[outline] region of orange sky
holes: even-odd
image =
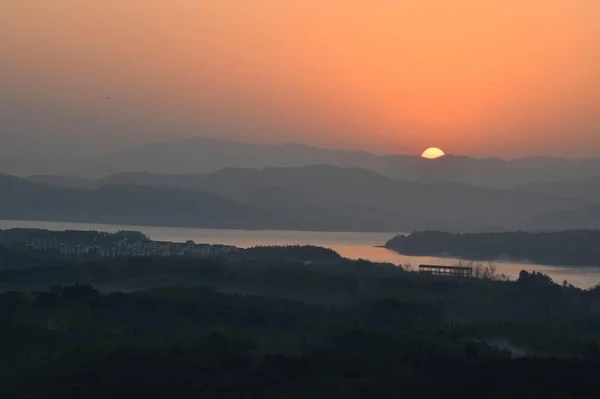
[[[358,148],[383,153],[421,153],[427,146],[439,146],[448,153],[513,158],[528,155],[554,155],[572,157],[600,155],[600,0],[227,0],[4,0],[0,17],[0,139],[17,150],[62,143],[69,149],[109,149],[154,140],[193,135],[215,136],[262,142],[297,142],[343,148]]]

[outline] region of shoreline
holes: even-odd
[[[0,217],[0,222],[29,223],[55,223],[90,224],[108,226],[134,227],[138,228],[142,227],[155,228],[167,228],[190,229],[213,230],[249,232],[280,232],[315,233],[328,233],[337,234],[341,233],[356,234],[391,234],[402,235],[411,233],[396,233],[397,230],[382,230],[378,231],[364,230],[350,230],[346,229],[328,230],[315,229],[309,230],[301,228],[279,227],[248,227],[206,226],[166,224],[136,223],[126,222],[112,222],[93,220],[48,219],[41,220],[39,219],[23,219],[17,218],[13,219],[5,217]]]

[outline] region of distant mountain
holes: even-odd
[[[102,186],[101,182],[81,177],[71,176],[49,175],[36,175],[27,177],[27,180],[31,182],[40,184],[60,187],[71,188],[97,188]]]
[[[66,221],[214,228],[247,229],[343,230],[352,231],[395,231],[400,221],[388,212],[363,206],[345,203],[319,203],[308,201],[286,202],[281,204],[271,203],[258,204],[249,202],[242,203],[223,196],[194,189],[186,189],[171,187],[154,187],[138,185],[108,185],[92,189],[67,188],[33,183],[11,176],[0,176],[0,219]]]
[[[55,187],[43,184],[36,184],[10,176],[0,176],[0,218],[4,219],[70,221],[128,224],[145,224],[183,226],[231,227],[243,224],[253,227],[265,217],[264,213],[247,205],[240,204],[212,193],[191,192],[174,189],[160,189],[138,186],[107,186],[92,190]]]
[[[541,230],[579,229],[595,229],[600,230],[600,206],[593,206],[584,208],[556,211],[547,213],[533,218],[528,221],[529,225],[536,229]]]
[[[599,177],[589,179],[565,181],[534,183],[521,186],[518,188],[520,192],[535,194],[548,195],[556,197],[569,198],[581,198],[596,202],[600,204],[600,177]]]
[[[200,174],[211,173],[226,168],[298,167],[325,164],[341,167],[352,167],[365,169],[393,178],[431,183],[460,183],[495,188],[509,188],[528,183],[592,178],[600,176],[600,159],[580,160],[568,160],[548,158],[532,158],[510,161],[495,158],[481,159],[449,155],[435,160],[425,160],[417,156],[401,155],[378,156],[367,152],[330,150],[295,144],[278,145],[274,146],[251,144],[208,138],[191,139],[151,144],[100,157],[48,158],[0,158],[0,172],[23,176],[43,174],[98,178],[121,172],[143,172],[169,174]]]
[[[42,175],[54,175],[98,178],[121,172],[140,172],[186,174],[210,173],[227,167],[248,168],[285,167],[306,166],[326,163],[339,166],[363,167],[367,169],[384,169],[389,162],[385,158],[364,152],[327,150],[303,145],[291,144],[272,146],[242,143],[210,138],[194,138],[194,139],[155,143],[100,157],[46,158],[0,158],[0,172],[21,176]],[[420,158],[411,156],[399,156],[413,162],[421,162]]]
[[[534,194],[525,194],[515,190],[501,190],[476,187],[460,183],[446,184],[427,184],[390,178],[367,170],[354,168],[340,168],[327,165],[317,165],[308,167],[252,169],[229,168],[214,173],[199,175],[158,174],[144,173],[122,173],[94,181],[86,181],[85,186],[106,187],[128,187],[143,186],[148,190],[168,191],[179,190],[191,193],[210,193],[241,205],[259,209],[270,217],[262,223],[261,228],[273,227],[299,229],[338,230],[404,231],[424,229],[441,229],[453,231],[493,231],[527,227],[526,222],[550,213],[592,206],[591,202],[575,199],[564,199]],[[54,181],[60,185],[70,181],[54,177]],[[74,185],[81,186],[80,180],[73,180]],[[239,227],[245,228],[242,222]]]

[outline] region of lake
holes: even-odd
[[[191,228],[144,226],[116,225],[85,223],[0,220],[0,229],[19,228],[36,228],[52,230],[92,230],[110,232],[125,230],[140,231],[154,240],[180,242],[191,240],[197,243],[218,244],[228,244],[244,248],[260,245],[313,245],[331,248],[345,257],[352,259],[362,258],[373,261],[394,263],[399,265],[410,264],[415,268],[422,264],[447,265],[455,265],[461,260],[450,258],[405,256],[377,246],[383,245],[394,235],[387,233],[316,232],[294,231],[270,231],[226,230]],[[544,272],[560,284],[565,280],[572,284],[581,288],[588,288],[600,283],[600,267],[583,267],[579,268],[535,265],[527,263],[509,262],[494,262],[498,271],[516,279],[521,270]]]

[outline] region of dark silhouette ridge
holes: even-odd
[[[363,262],[347,262],[336,266],[279,260],[232,261],[155,258],[143,261],[129,258],[98,261],[52,258],[38,259],[38,268],[0,270],[3,288],[35,283],[53,284],[49,289],[0,292],[0,395],[4,398],[35,397],[164,397],[174,395],[222,398],[262,397],[397,397],[398,392],[421,397],[439,397],[445,395],[499,397],[594,397],[600,348],[598,341],[598,289],[585,290],[555,284],[544,274],[522,272],[516,282],[470,279],[435,278]],[[31,254],[0,247],[0,265],[15,264]],[[114,292],[120,281],[147,287]],[[98,291],[90,280],[105,286],[108,292]]]

